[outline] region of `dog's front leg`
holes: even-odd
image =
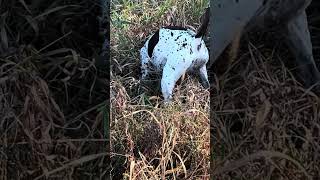
[[[284,34],[287,40],[288,45],[294,54],[303,80],[308,88],[315,83],[319,82],[320,78],[320,74],[318,70],[314,61],[312,50],[312,45],[310,35],[308,27],[307,17],[305,11],[299,15],[290,21],[289,21],[285,30]]]
[[[164,99],[164,100],[166,103],[171,101],[172,97],[173,89],[175,85],[178,80],[186,71],[189,68],[192,63],[192,61],[181,57],[181,58],[182,59],[176,58],[180,56],[178,54],[175,58],[174,56],[172,57],[167,59],[167,61],[163,69],[163,72],[161,82],[161,88]]]

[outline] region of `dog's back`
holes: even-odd
[[[146,41],[144,46],[140,49],[141,59],[142,80],[146,77],[150,70],[150,66],[155,67],[158,72],[162,72],[161,87],[165,101],[169,101],[172,97],[172,93],[174,86],[178,79],[188,71],[196,71],[199,73],[201,81],[204,87],[208,88],[209,84],[206,67],[206,63],[208,62],[209,58],[208,50],[202,38],[207,30],[204,25],[197,34],[191,30],[179,27],[165,27],[161,28],[157,31]]]
[[[139,52],[143,51],[147,52],[148,56],[153,65],[159,69],[163,68],[163,67],[167,60],[167,57],[171,56],[175,56],[177,61],[183,56],[188,57],[192,57],[189,59],[198,59],[202,60],[204,59],[208,59],[207,53],[207,48],[200,48],[205,46],[204,41],[200,38],[196,38],[196,34],[194,31],[180,27],[172,26],[168,26],[170,27],[165,27],[161,28],[154,33],[146,42],[144,46]]]

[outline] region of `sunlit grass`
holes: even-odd
[[[161,179],[187,178],[196,179],[209,179],[209,92],[203,88],[195,78],[190,77],[176,86],[173,104],[168,107],[163,107],[162,97],[159,91],[160,87],[158,78],[149,83],[143,84],[139,81],[140,69],[139,50],[147,37],[159,27],[167,25],[192,26],[196,29],[199,25],[199,21],[204,9],[208,6],[208,1],[193,1],[168,0],[164,1],[112,1],[111,10],[112,14],[111,39],[111,68],[112,72],[111,87],[111,103],[112,107],[111,130],[111,140],[113,171],[114,178]]]

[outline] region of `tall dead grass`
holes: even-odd
[[[106,175],[105,133],[103,129],[103,125],[105,102],[108,93],[107,71],[98,57],[103,38],[99,36],[99,24],[97,20],[101,9],[98,1],[64,1],[60,0],[50,2],[38,0],[32,1],[21,0],[17,1],[3,0],[0,4],[0,145],[0,178],[5,179],[32,179],[55,178],[59,179],[102,178]]]
[[[145,82],[139,81],[140,73],[139,50],[149,34],[162,26],[169,25],[193,26],[196,30],[201,15],[208,2],[199,0],[191,1],[167,0],[165,1],[113,1],[111,5],[112,16],[111,39],[111,133],[111,161],[113,169],[111,173],[114,179],[209,179],[209,92],[202,88],[198,80],[192,77],[188,77],[177,85],[175,89],[173,104],[164,108],[160,91],[159,76],[156,76]]]
[[[239,57],[226,72],[217,78],[217,86],[211,91],[211,155],[211,174],[214,179],[318,179],[319,175],[319,130],[320,120],[319,96],[309,89],[305,89],[295,78],[293,58],[283,43],[276,43],[282,41],[276,34],[260,35],[252,33],[248,37],[256,37],[243,42]],[[310,18],[312,33],[317,37],[318,31],[314,29],[317,24]],[[316,50],[318,39],[313,37]],[[314,56],[317,57],[317,51]]]

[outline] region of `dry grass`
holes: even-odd
[[[111,5],[112,12],[111,41],[111,142],[112,175],[114,179],[209,179],[209,92],[203,88],[195,78],[189,76],[175,88],[173,105],[164,108],[160,91],[159,76],[156,76],[148,82],[143,83],[139,81],[140,72],[139,51],[147,36],[161,26],[172,24],[185,26],[190,25],[197,29],[200,16],[208,2],[199,0],[189,1],[168,0],[164,1],[113,1]]]
[[[292,73],[293,60],[285,45],[280,42],[275,34],[270,34],[266,38],[255,34],[254,38],[243,42],[241,54],[224,75],[219,76],[217,86],[211,92],[210,102],[211,108],[211,173],[214,179],[311,179],[320,177],[319,170],[319,158],[320,114],[319,95],[303,88]],[[309,8],[310,25],[314,44],[315,58],[319,59],[317,50],[319,41],[319,24],[315,17],[318,13]]]
[[[38,0],[30,1],[21,0],[17,1],[3,0],[0,4],[0,145],[0,179],[40,179],[44,177],[60,179],[78,179],[103,178],[106,173],[105,133],[103,129],[103,120],[106,116],[105,111],[105,102],[108,92],[106,88],[108,84],[106,77],[107,71],[97,57],[102,43],[99,33],[99,24],[97,20],[100,9],[98,1],[64,1],[60,0],[50,2]]]
[[[20,0],[16,1],[2,0],[0,6],[0,179],[78,179],[105,179],[110,169],[114,179],[209,179],[209,173],[215,179],[315,179],[319,177],[320,100],[318,95],[302,87],[291,73],[294,66],[291,55],[278,39],[268,43],[275,35],[264,37],[255,34],[254,38],[242,43],[240,54],[224,74],[217,76],[211,75],[216,81],[210,93],[202,88],[197,79],[189,76],[175,87],[174,101],[171,106],[163,107],[158,75],[144,83],[139,81],[140,69],[138,51],[147,36],[161,25],[173,24],[197,28],[200,16],[209,1],[199,0],[190,1],[174,0],[152,1],[142,0],[136,1],[116,0],[112,1],[111,56],[111,82],[110,86],[111,106],[110,138],[111,142],[111,168],[107,167],[106,139],[108,139],[108,113],[105,99],[108,93],[107,65],[97,57],[100,52],[102,39],[97,32],[99,26],[96,17],[100,8],[97,1],[61,1],[48,2],[39,0],[29,1]],[[319,31],[318,14],[319,2],[313,1],[314,7],[309,12],[315,59],[319,59]]]

